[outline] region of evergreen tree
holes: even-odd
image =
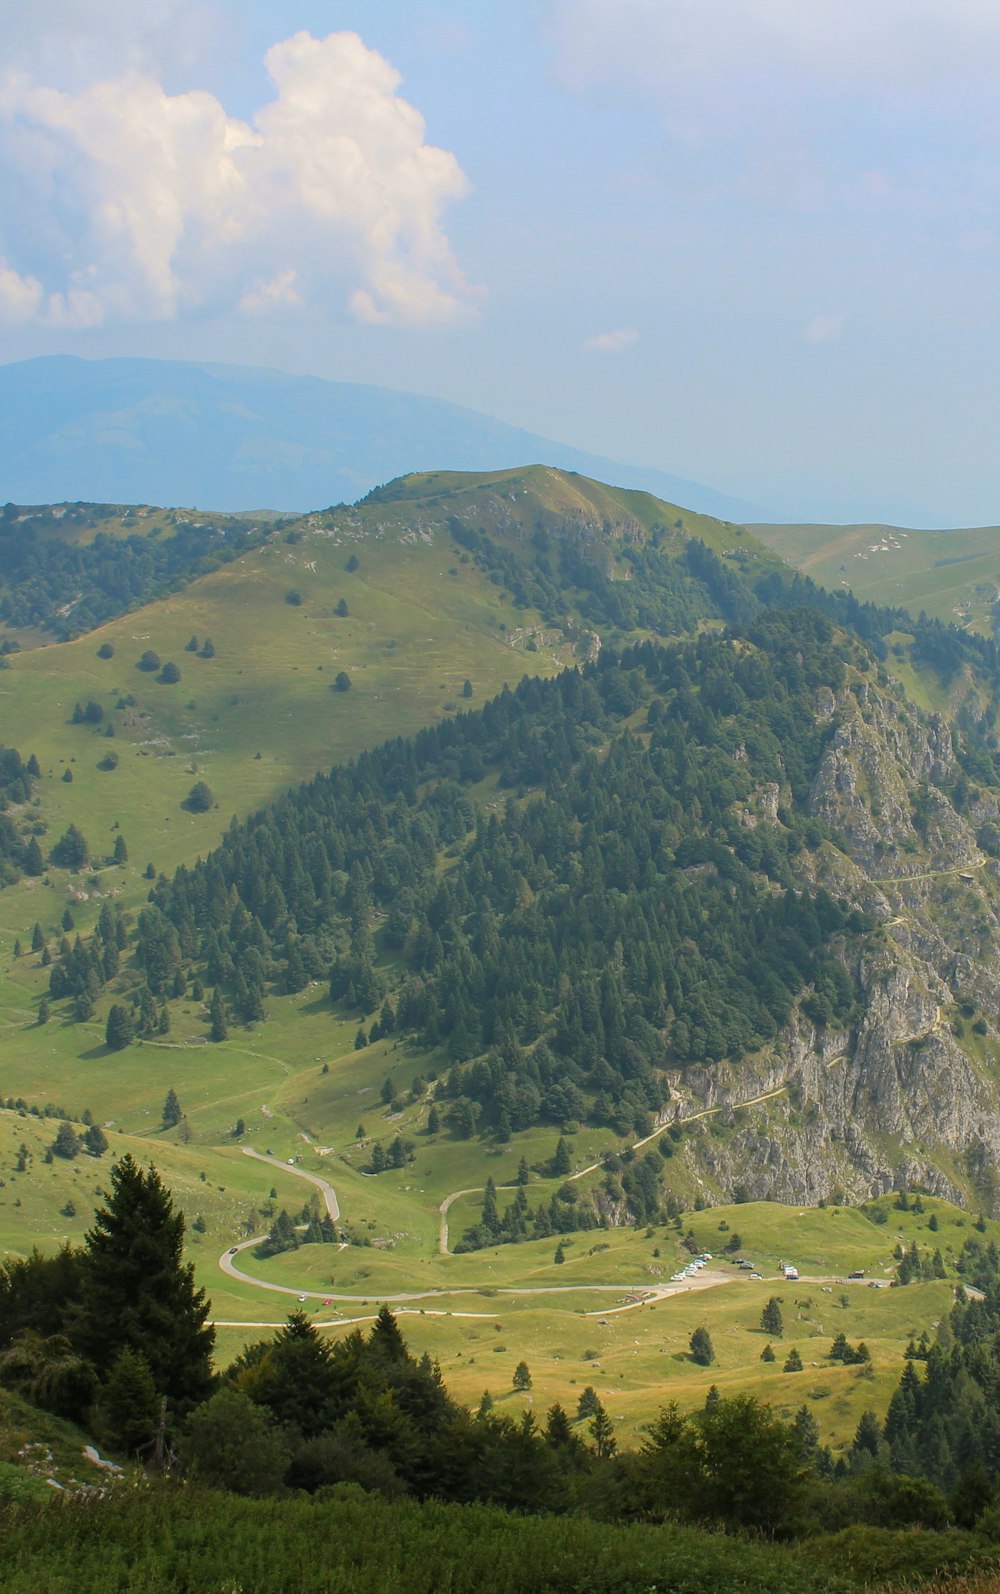
[[[106,1030],[106,1046],[114,1052],[128,1046],[134,1037],[134,1026],[130,1012],[125,1006],[116,1003],[112,1005],[108,1015]]]
[[[867,1453],[877,1458],[881,1437],[881,1426],[875,1412],[865,1411],[860,1418],[851,1447],[852,1453],[856,1455]]]
[[[108,1148],[107,1138],[103,1130],[97,1124],[92,1124],[85,1131],[83,1138],[83,1143],[87,1151],[94,1157],[100,1157]]]
[[[573,1433],[567,1413],[559,1403],[555,1403],[549,1410],[546,1417],[545,1438],[547,1445],[553,1449],[564,1449],[577,1444],[576,1437]]]
[[[491,1237],[498,1233],[500,1226],[495,1183],[492,1176],[488,1176],[486,1184],[480,1221],[482,1226]]]
[[[128,859],[128,849],[123,835],[120,832],[116,837],[113,852],[113,861],[119,865],[123,865]]]
[[[593,1386],[586,1386],[579,1396],[577,1408],[577,1420],[584,1420],[595,1415],[600,1407],[600,1401]]]
[[[151,1440],[159,1418],[160,1400],[149,1364],[141,1352],[126,1345],[119,1352],[107,1376],[98,1401],[99,1419],[114,1446],[132,1454]]]
[[[776,1297],[771,1297],[763,1309],[761,1315],[760,1324],[761,1330],[771,1336],[780,1338],[783,1333],[783,1322],[779,1303]]]
[[[783,1370],[787,1373],[796,1373],[803,1370],[803,1363],[797,1348],[793,1346],[790,1350],[786,1359]]]
[[[214,991],[210,1008],[210,1018],[211,1024],[210,1037],[213,1042],[220,1042],[226,1040],[228,1036],[227,1018],[225,1006],[221,992],[217,985]]]
[[[80,1140],[72,1125],[67,1121],[63,1121],[60,1125],[51,1149],[55,1155],[67,1160],[73,1160],[78,1156],[81,1148]]]
[[[522,1360],[516,1367],[513,1375],[512,1386],[515,1392],[526,1392],[532,1388],[532,1379],[527,1363]]]
[[[597,1456],[602,1460],[610,1459],[617,1447],[612,1420],[599,1401],[589,1425],[589,1431],[593,1439]]]
[[[711,1339],[707,1330],[704,1326],[697,1326],[690,1336],[690,1353],[693,1360],[699,1365],[708,1367],[716,1359]]]
[[[155,1169],[142,1170],[129,1153],[111,1169],[111,1190],[86,1236],[80,1296],[71,1331],[78,1348],[91,1359],[102,1374],[110,1370],[122,1349],[129,1348],[146,1358],[156,1391],[182,1407],[205,1398],[211,1388],[214,1329],[206,1323],[210,1308],[203,1290],[195,1290],[192,1266],[183,1261],[184,1220]]]
[[[370,1334],[370,1344],[373,1351],[383,1360],[396,1363],[404,1363],[408,1358],[408,1352],[396,1319],[388,1306],[383,1304],[380,1308]]]
[[[176,1092],[171,1087],[166,1096],[162,1112],[162,1126],[167,1129],[174,1127],[181,1121],[183,1114]]]
[[[569,1144],[565,1137],[560,1136],[551,1165],[553,1176],[558,1177],[564,1177],[570,1173],[572,1165]]]

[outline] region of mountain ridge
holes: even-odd
[[[298,513],[358,497],[389,479],[441,464],[472,470],[518,465],[529,458],[685,503],[727,519],[766,519],[765,510],[664,471],[621,463],[543,437],[450,402],[382,387],[228,364],[120,358],[96,361],[60,355],[0,365],[0,498],[22,502],[82,501],[163,503],[245,512],[262,506]]]

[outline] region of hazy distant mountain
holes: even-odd
[[[451,403],[378,387],[290,375],[262,368],[139,359],[88,360],[56,355],[0,366],[0,500],[27,503],[70,501],[137,502],[230,510],[266,507],[302,511],[354,499],[389,479],[423,469],[490,470],[544,462],[616,485],[644,489],[670,501],[725,519],[767,518],[762,509],[658,470],[625,465],[544,438]]]

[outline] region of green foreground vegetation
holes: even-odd
[[[998,1582],[989,1569],[995,1560],[990,1548],[972,1535],[856,1529],[813,1539],[801,1547],[774,1546],[677,1526],[615,1525],[560,1519],[516,1518],[494,1508],[381,1501],[348,1484],[324,1500],[248,1501],[200,1490],[152,1491],[137,1498],[62,1510],[55,1532],[50,1515],[8,1514],[0,1556],[0,1575],[9,1594],[107,1594],[176,1594],[196,1588],[202,1594],[268,1589],[278,1594],[381,1594],[388,1587],[409,1594],[576,1594],[754,1594],[860,1594],[863,1590],[925,1587],[930,1594],[995,1594]]]

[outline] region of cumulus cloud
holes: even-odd
[[[607,354],[620,353],[635,343],[637,339],[637,332],[631,327],[626,326],[597,334],[586,339],[583,346],[586,351]]]
[[[200,90],[169,95],[154,76],[134,70],[76,91],[52,88],[23,74],[0,83],[0,168],[30,187],[45,229],[32,239],[29,218],[19,216],[4,240],[11,261],[0,281],[0,304],[7,314],[63,326],[92,326],[105,317],[171,318],[200,306],[258,316],[341,298],[362,321],[420,325],[445,323],[468,312],[477,298],[461,277],[442,225],[443,208],[469,191],[455,155],[428,144],[422,115],[399,95],[400,75],[353,32],[318,39],[303,31],[273,47],[264,58],[276,92],[249,122],[230,116],[216,97]],[[20,276],[14,254],[15,236],[32,250],[32,275]],[[60,280],[35,260],[69,262]]]
[[[35,315],[44,296],[41,284],[35,277],[21,275],[0,258],[0,321],[8,325],[15,325],[31,320]]]

